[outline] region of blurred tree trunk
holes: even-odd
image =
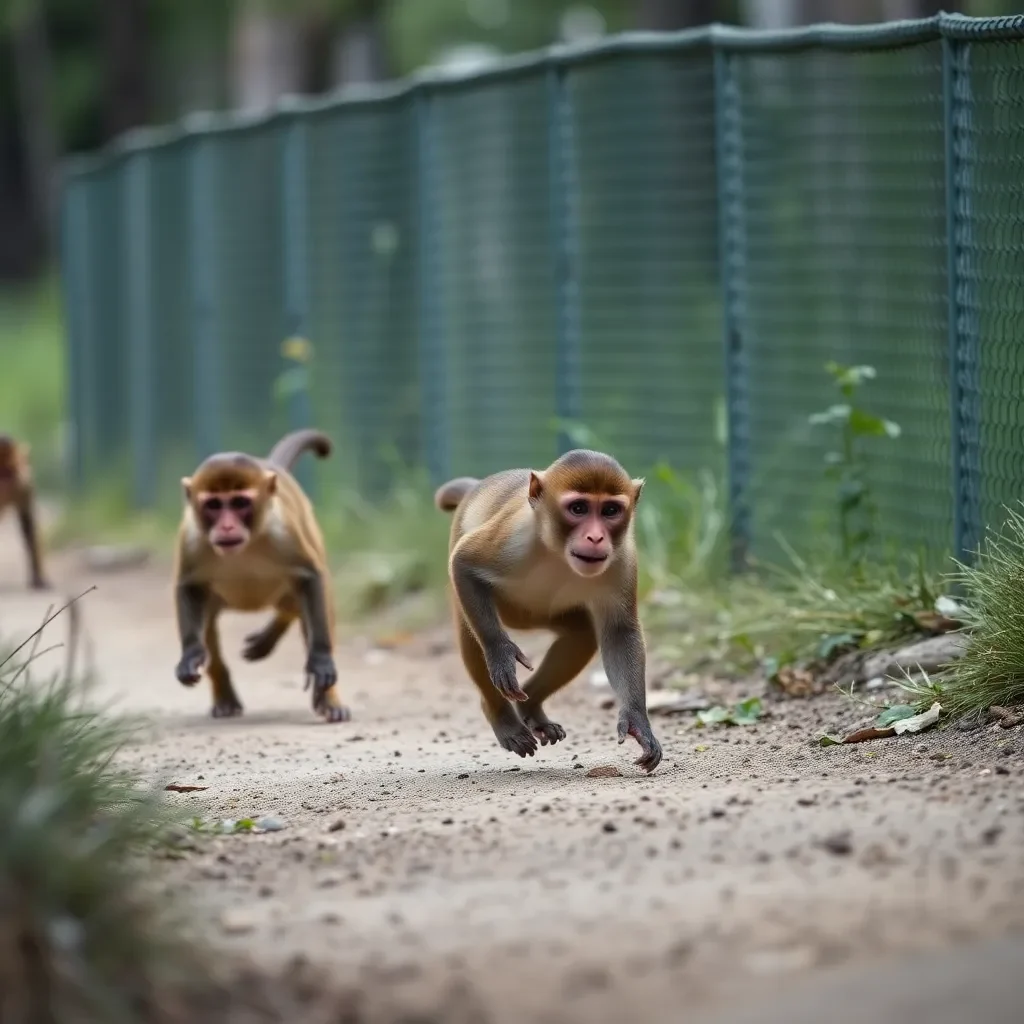
[[[390,70],[385,39],[383,0],[356,0],[351,6],[350,12],[341,25],[334,48],[332,77],[335,84],[340,85],[355,83],[380,81],[389,77]]]
[[[710,24],[716,20],[716,0],[638,0],[637,18],[638,28],[659,31],[671,31]]]
[[[101,11],[103,48],[101,57],[106,77],[104,120],[104,129],[107,137],[112,137],[134,127],[144,125],[149,118],[150,102],[149,64],[151,59],[146,0],[104,0],[99,6]]]
[[[26,256],[31,265],[46,250],[52,250],[56,229],[56,168],[60,150],[52,100],[52,61],[42,4],[30,0],[10,9],[10,44],[12,48],[21,143],[23,149],[29,211],[25,243]]]
[[[265,9],[259,3],[242,4],[232,31],[231,60],[231,95],[234,106],[248,110],[264,110],[273,106],[283,94],[303,92],[305,78],[302,21],[292,13]]]

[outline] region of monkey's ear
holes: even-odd
[[[543,492],[543,482],[539,474],[531,470],[529,484],[529,499],[531,504],[535,504],[540,498]]]
[[[265,475],[264,480],[266,491],[268,495],[272,495],[276,493],[277,487],[277,474],[269,470]]]
[[[190,477],[186,476],[181,478],[181,482],[186,500],[191,500],[191,487],[192,481]]]
[[[633,488],[633,499],[634,507],[638,503],[640,496],[645,484],[645,478],[637,478],[632,480]]]

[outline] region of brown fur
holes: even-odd
[[[220,453],[207,458],[191,477],[182,480],[187,501],[178,533],[174,572],[183,655],[178,671],[179,680],[190,685],[198,679],[198,667],[206,658],[214,696],[214,715],[236,714],[242,710],[221,653],[216,621],[222,610],[253,612],[273,607],[275,615],[265,627],[247,637],[242,656],[251,661],[267,657],[293,622],[300,620],[310,658],[306,671],[314,676],[314,708],[331,721],[346,720],[349,714],[338,698],[332,654],[335,640],[335,611],[324,543],[312,505],[287,467],[301,451],[311,448],[322,456],[331,449],[326,436],[310,430],[283,438],[265,461],[243,453]],[[253,501],[246,543],[224,555],[211,544],[203,514],[203,500],[245,492]],[[303,603],[315,592],[322,622],[308,630],[303,618]],[[194,637],[200,614],[202,636]],[[313,663],[317,656],[322,660],[319,669]]]
[[[448,551],[453,607],[462,660],[481,693],[483,709],[502,747],[532,757],[538,744],[556,743],[566,735],[543,711],[543,702],[578,675],[600,647],[609,677],[621,703],[619,742],[628,734],[638,739],[645,753],[637,762],[650,772],[661,759],[661,750],[651,731],[646,709],[645,647],[637,609],[637,560],[632,521],[644,481],[631,479],[617,461],[600,452],[575,449],[540,473],[522,468],[497,473],[482,480],[458,478],[440,487],[434,497],[438,508],[454,511]],[[522,688],[516,680],[516,662],[531,670],[532,666],[504,630],[552,630],[556,637],[537,670]],[[588,509],[586,515],[570,515],[574,502]],[[585,547],[589,553],[584,563],[576,552]]]
[[[44,575],[41,547],[36,519],[35,492],[28,444],[17,442],[11,435],[0,434],[0,515],[12,506],[15,510],[29,564],[29,586],[33,589],[45,589],[50,586]]]

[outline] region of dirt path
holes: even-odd
[[[421,1011],[441,1005],[444,1021],[719,1021],[918,1021],[1019,1021],[1024,984],[1024,946],[1010,935],[1024,924],[1024,742],[1021,732],[947,732],[873,745],[820,749],[814,742],[821,730],[858,717],[840,700],[790,705],[751,728],[696,732],[680,718],[655,719],[667,756],[653,778],[642,777],[632,764],[636,749],[614,743],[615,717],[582,681],[551,703],[551,715],[568,727],[568,740],[524,762],[497,748],[443,631],[388,653],[354,637],[338,654],[344,690],[355,716],[347,725],[326,725],[314,719],[300,685],[300,647],[295,633],[262,665],[246,665],[236,652],[255,619],[227,619],[224,644],[247,715],[231,722],[210,719],[206,689],[184,689],[173,678],[176,648],[167,574],[161,566],[95,577],[71,552],[54,559],[52,575],[64,593],[100,586],[84,600],[83,617],[94,647],[99,697],[151,718],[150,736],[131,754],[164,781],[208,786],[206,792],[171,797],[223,818],[275,816],[282,831],[218,837],[167,868],[169,880],[211,917],[218,943],[269,964],[324,964],[336,986],[358,985],[370,1004],[395,1001]],[[37,625],[52,597],[26,593],[18,547],[0,533],[0,632],[19,637]],[[590,768],[613,763],[622,777],[591,777]]]

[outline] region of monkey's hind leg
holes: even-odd
[[[521,757],[534,756],[537,748],[537,740],[528,727],[524,725],[512,704],[496,688],[490,677],[482,649],[466,623],[460,619],[459,628],[459,644],[463,662],[470,676],[480,692],[482,709],[500,745],[505,749],[517,754]]]
[[[248,661],[255,661],[264,659],[273,651],[292,623],[298,616],[298,609],[287,605],[282,605],[277,608],[274,615],[268,624],[264,628],[246,636],[243,645],[242,657]]]
[[[543,702],[578,676],[597,652],[598,644],[595,630],[588,614],[581,611],[563,615],[555,625],[556,637],[537,669],[523,687],[529,698],[517,708],[524,724],[539,738],[541,745],[554,744],[565,738],[566,734],[563,727],[549,719],[543,708]]]
[[[30,492],[22,497],[18,504],[17,512],[20,530],[24,541],[30,564],[30,587],[34,589],[46,589],[50,586],[43,574],[39,543],[36,526],[33,497]]]
[[[207,616],[204,627],[203,642],[208,658],[207,672],[211,681],[213,701],[211,713],[214,718],[242,715],[243,707],[234,689],[229,671],[223,658],[217,625],[218,611],[211,610]]]

